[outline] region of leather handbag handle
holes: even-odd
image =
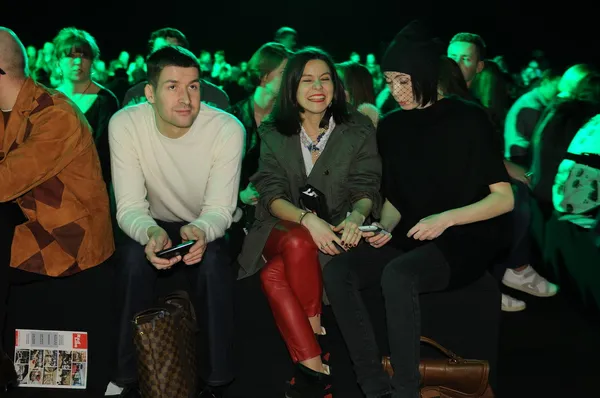
[[[164,297],[161,301],[164,303],[168,303],[171,305],[176,305],[169,302],[172,300],[179,300],[183,302],[188,307],[187,309],[190,313],[192,319],[188,320],[193,326],[193,330],[198,331],[196,312],[193,304],[187,292],[183,291],[176,291]]]
[[[447,349],[435,341],[429,338],[422,336],[420,338],[420,342],[428,344],[436,348],[450,358],[456,361],[463,361],[463,358],[459,356],[451,351]]]

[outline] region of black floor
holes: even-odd
[[[583,314],[576,303],[569,300],[569,294],[561,292],[556,297],[543,299],[510,291],[514,296],[527,302],[528,307],[525,311],[517,313],[503,313],[501,329],[498,397],[522,398],[539,397],[587,397],[598,396],[597,378],[600,373],[600,327],[591,317]],[[237,328],[238,337],[239,376],[228,392],[227,398],[282,398],[286,380],[291,376],[292,368],[286,349],[273,322],[272,316],[258,284],[257,278],[250,278],[239,282],[239,318]],[[326,308],[323,317],[329,335],[325,344],[332,355],[332,366],[337,397],[348,398],[363,398],[355,383],[350,362],[338,330],[332,322],[332,313]],[[7,394],[12,397],[51,397],[90,396],[89,394],[63,391],[30,389],[22,388]]]
[[[538,298],[505,289],[515,297],[527,301],[527,310],[517,313],[503,313],[500,347],[498,397],[516,398],[545,397],[575,397],[598,396],[597,379],[600,369],[600,327],[587,316],[579,312],[577,304],[569,301],[565,295],[560,294],[551,298]],[[265,300],[258,294],[250,294],[241,304],[240,310],[243,317],[239,331],[247,336],[240,344],[241,371],[239,378],[230,389],[228,398],[281,398],[284,387],[284,382],[291,372],[291,363],[286,360],[286,349],[278,334]],[[345,398],[363,398],[355,383],[350,362],[338,330],[334,325],[327,324],[329,337],[326,343],[332,354],[332,365],[337,396]],[[257,281],[242,281],[244,291],[258,291]],[[327,309],[324,314],[324,321],[331,318],[331,314]]]

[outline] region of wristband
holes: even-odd
[[[302,213],[300,217],[299,218],[298,224],[302,225],[302,222],[306,215],[309,214],[308,212],[304,211],[302,211]]]

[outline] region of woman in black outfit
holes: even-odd
[[[420,378],[418,367],[420,327],[419,294],[463,286],[479,279],[505,248],[509,222],[504,215],[512,210],[514,199],[500,151],[493,142],[494,127],[480,106],[454,97],[444,97],[439,82],[440,60],[444,48],[430,37],[420,23],[412,23],[399,33],[386,52],[382,65],[390,91],[402,109],[391,113],[381,120],[378,129],[378,144],[383,163],[383,193],[386,198],[379,225],[385,230],[375,236],[371,233],[364,235],[368,243],[334,258],[324,269],[324,284],[337,320],[351,355],[359,384],[367,397],[418,398]],[[391,382],[381,365],[381,358],[371,323],[360,293],[364,289],[379,285],[385,299],[391,358],[395,373]]]
[[[108,135],[108,125],[111,118],[119,109],[119,102],[113,93],[92,79],[92,63],[100,57],[100,51],[94,38],[86,31],[70,27],[62,29],[54,39],[55,56],[60,72],[61,81],[57,89],[65,94],[75,103],[85,116],[91,127],[100,160],[103,176],[110,193],[111,190],[110,153]]]

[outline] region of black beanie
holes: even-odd
[[[443,45],[439,40],[435,39],[428,25],[421,21],[416,20],[410,23],[398,33],[392,42],[388,47],[382,61],[382,71],[397,72],[411,74],[423,68],[435,64],[436,68],[439,58],[443,55],[444,51]]]
[[[416,99],[423,105],[437,100],[437,93],[440,59],[446,52],[442,42],[434,37],[429,27],[423,21],[413,21],[400,31],[388,47],[382,61],[381,68],[383,72],[398,72],[410,75]]]

